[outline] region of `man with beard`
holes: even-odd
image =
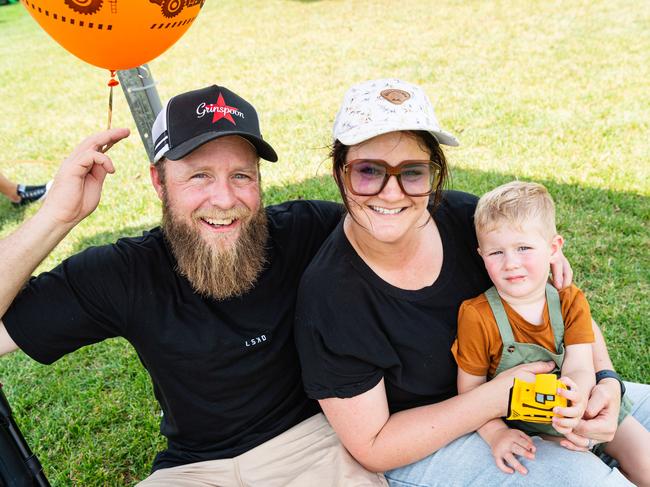
[[[39,362],[48,364],[79,348],[117,335],[126,338],[134,347],[152,379],[154,391],[162,410],[161,432],[168,438],[168,448],[156,456],[152,475],[142,482],[142,486],[252,485],[257,486],[361,486],[386,485],[382,476],[366,471],[349,457],[315,403],[305,398],[292,331],[297,285],[303,270],[340,217],[341,207],[331,203],[298,201],[262,208],[258,158],[277,161],[275,150],[261,137],[257,115],[251,104],[224,87],[212,86],[173,97],[165,106],[154,124],[155,156],[151,171],[152,183],[163,204],[163,225],[139,237],[119,239],[115,244],[91,248],[71,257],[49,272],[29,280],[30,274],[67,233],[97,207],[105,176],[115,170],[105,151],[129,134],[126,129],[114,129],[93,136],[82,142],[61,166],[48,197],[38,213],[0,243],[0,316],[0,355],[19,348]]]

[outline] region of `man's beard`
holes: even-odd
[[[209,214],[196,212],[192,216],[193,221],[200,217],[220,219],[237,218],[241,225],[240,233],[236,241],[230,242],[228,247],[224,248],[206,243],[198,230],[176,217],[170,207],[166,195],[163,195],[163,232],[177,261],[177,271],[189,281],[195,291],[202,296],[222,300],[243,295],[252,289],[267,262],[265,246],[268,238],[268,230],[266,213],[262,205],[248,222],[244,220],[252,213],[244,207],[225,211],[215,210]]]

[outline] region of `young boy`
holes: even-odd
[[[585,410],[589,394],[595,382],[591,345],[594,340],[589,304],[583,294],[574,284],[558,292],[547,283],[550,263],[557,257],[564,239],[556,233],[554,204],[547,190],[540,184],[513,181],[497,188],[483,196],[478,203],[474,218],[480,253],[494,286],[484,294],[461,304],[458,321],[458,337],[452,349],[458,365],[458,393],[471,390],[502,371],[522,363],[554,360],[561,370],[561,379],[570,390],[558,389],[558,393],[571,401],[568,408],[554,408],[553,426],[519,422],[510,424],[527,432],[511,428],[501,419],[491,420],[477,431],[490,446],[498,467],[506,473],[527,472],[516,456],[534,459],[535,446],[528,434],[544,433],[558,435],[569,433],[577,425]],[[613,440],[604,447],[605,453],[618,460],[621,470],[633,482],[639,485],[650,485],[650,433],[629,414],[621,421],[627,410],[619,419],[619,426]]]

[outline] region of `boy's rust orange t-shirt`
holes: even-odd
[[[459,312],[457,338],[452,347],[452,352],[460,368],[472,375],[493,377],[499,363],[503,347],[497,324],[486,297],[482,294],[478,297],[462,302]],[[581,290],[574,285],[559,291],[565,329],[563,342],[565,346],[570,345],[594,342],[591,316],[588,302]],[[533,325],[528,322],[504,301],[502,300],[516,342],[535,343],[556,353],[554,339],[547,306],[544,309],[543,324]]]

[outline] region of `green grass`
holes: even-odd
[[[544,182],[557,200],[559,229],[567,241],[565,251],[574,266],[577,284],[587,292],[595,319],[602,325],[617,369],[628,379],[650,383],[650,242],[648,224],[650,220],[650,89],[650,10],[625,0],[571,2],[519,0],[486,1],[364,0],[347,1],[209,0],[196,23],[176,45],[150,64],[162,98],[215,82],[227,86],[253,102],[261,114],[263,133],[280,154],[281,162],[263,166],[266,202],[271,203],[290,198],[337,198],[326,156],[333,118],[347,86],[373,77],[399,77],[422,85],[432,98],[443,126],[460,137],[462,146],[447,151],[452,167],[454,188],[480,193],[516,177]],[[19,421],[54,485],[125,485],[145,476],[163,441],[158,432],[159,411],[148,378],[130,347],[123,340],[112,340],[68,356],[51,367],[38,366],[20,352],[0,360],[0,376]],[[0,131],[2,143],[0,171],[22,183],[50,179],[64,155],[84,136],[105,126],[108,73],[77,61],[42,32],[20,5],[0,7]],[[101,207],[69,235],[40,267],[44,271],[85,246],[104,243],[158,224],[160,206],[149,184],[147,160],[123,97],[118,92],[113,125],[131,127],[134,136],[110,152],[119,171],[107,181]],[[36,206],[16,212],[5,199],[0,202],[1,233],[5,235],[36,211]]]

